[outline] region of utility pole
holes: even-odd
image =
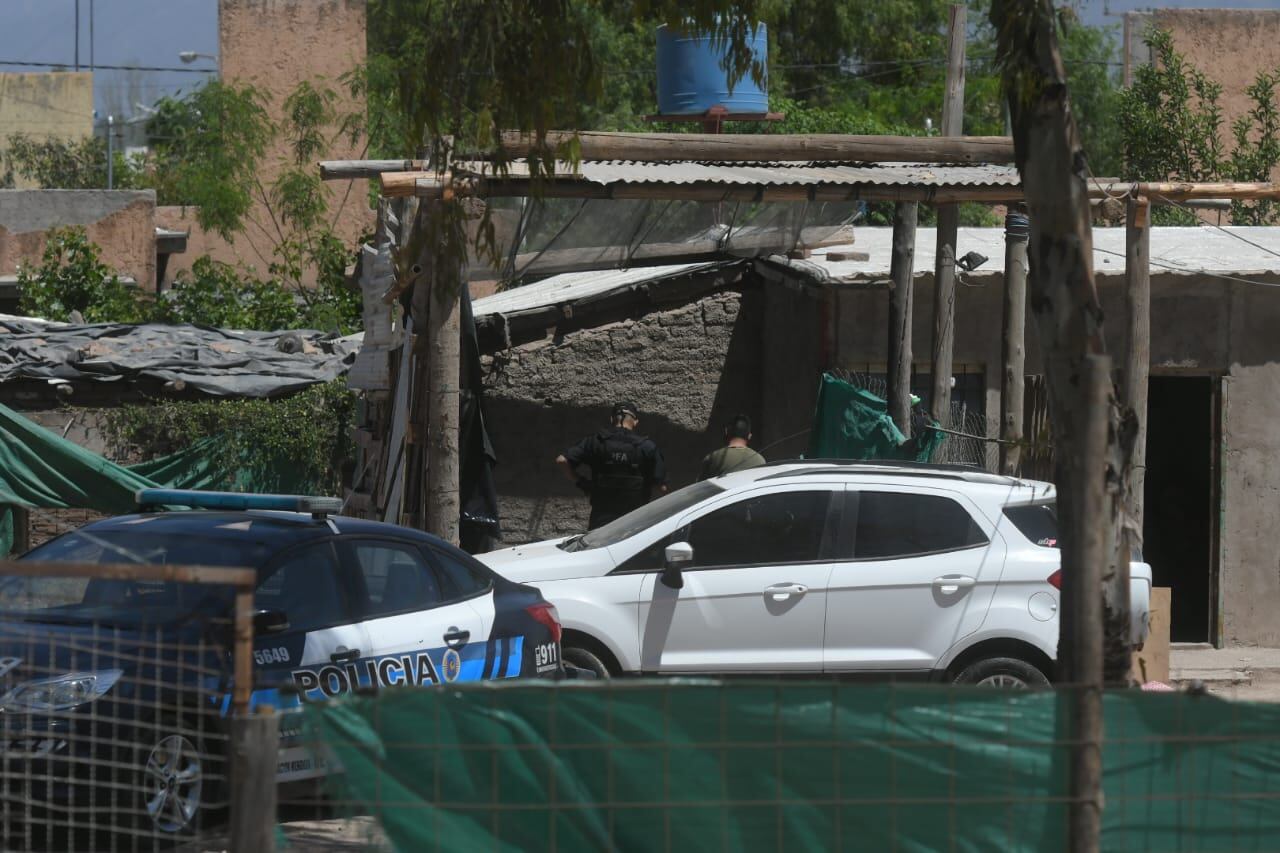
[[[107,117],[107,190],[113,189],[114,149],[114,118],[112,114]]]
[[[95,0],[89,0],[89,67],[91,74],[94,70],[95,65],[94,54],[94,12]]]
[[[75,0],[74,8],[75,12],[74,41],[74,66],[76,71],[80,71],[80,51],[79,53],[80,37],[79,27],[80,21],[80,0]]]
[[[1028,269],[1027,248],[1031,223],[1025,213],[1011,210],[1005,218],[1005,250],[1002,337],[1002,361],[1001,424],[1000,467],[1001,473],[1012,476],[1017,474],[1019,468],[1023,430],[1025,379],[1025,338],[1026,296]]]
[[[1059,655],[1060,680],[1069,694],[1067,705],[1071,758],[1068,776],[1067,849],[1082,853],[1099,850],[1103,801],[1101,784],[1103,635],[1114,614],[1104,612],[1102,567],[1113,564],[1118,554],[1116,534],[1125,464],[1105,342],[1102,308],[1092,270],[1092,241],[1087,180],[1087,163],[1072,113],[1064,67],[1058,44],[1058,18],[1052,0],[993,0],[989,18],[997,34],[997,58],[1010,111],[1017,164],[1031,220],[1029,255],[1037,260],[1029,300],[1038,328],[1048,382],[1057,471],[1062,586]]]
[[[935,260],[935,295],[933,313],[933,332],[931,413],[934,420],[946,426],[950,424],[951,385],[953,369],[955,295],[955,265],[958,222],[958,207],[952,203],[937,206],[937,240]],[[966,6],[958,4],[950,7],[948,31],[948,49],[945,98],[943,108],[941,133],[945,137],[963,136],[965,69]]]
[[[900,202],[895,205],[893,224],[888,341],[887,396],[889,414],[901,432],[910,437],[910,385],[912,365],[913,264],[918,211],[918,202]]]

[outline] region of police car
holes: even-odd
[[[328,515],[342,506],[336,499],[143,489],[137,496],[142,508],[192,507],[182,511],[148,511],[94,522],[25,554],[23,561],[239,566],[256,568],[253,702],[286,708],[359,690],[562,675],[558,613],[535,588],[508,581],[458,549],[429,534],[392,525]],[[0,579],[0,714],[6,779],[27,778],[25,797],[78,811],[91,804],[136,813],[147,831],[177,836],[194,831],[215,801],[226,802],[224,758],[217,747],[230,703],[232,665],[229,624],[233,595],[224,588],[115,578],[77,579],[11,576]],[[300,742],[296,713],[283,715],[278,782],[295,782],[325,775],[324,762]],[[127,783],[87,784],[89,771],[105,778],[108,764],[123,767]],[[14,760],[27,758],[28,773],[15,773]],[[103,788],[123,788],[123,805]]]

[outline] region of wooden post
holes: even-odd
[[[1078,373],[1083,385],[1081,397],[1085,404],[1075,415],[1079,453],[1058,460],[1059,476],[1069,487],[1058,495],[1062,523],[1062,611],[1059,663],[1063,666],[1062,681],[1069,692],[1071,756],[1069,783],[1068,849],[1074,851],[1098,851],[1102,808],[1102,702],[1104,614],[1100,592],[1104,566],[1114,546],[1106,481],[1110,449],[1111,358],[1104,355],[1084,356]],[[1070,365],[1059,360],[1058,371]]]
[[[231,775],[230,850],[274,852],[277,803],[276,770],[279,750],[278,718],[268,706],[265,713],[234,717],[231,721]]]
[[[1104,580],[1104,600],[1107,617],[1104,677],[1109,684],[1123,684],[1129,679],[1132,657],[1130,582],[1130,562],[1134,550],[1141,547],[1143,531],[1146,439],[1148,416],[1147,408],[1150,364],[1150,290],[1149,257],[1150,249],[1149,206],[1147,198],[1129,198],[1127,204],[1126,229],[1126,340],[1121,405],[1124,422],[1133,425],[1121,433],[1133,443],[1128,449],[1127,464],[1123,466],[1122,511],[1120,515],[1118,551]]]
[[[836,162],[983,163],[1008,163],[1014,159],[1013,141],[1008,137],[943,137],[818,134],[734,134],[630,133],[587,131],[549,131],[540,146],[534,135],[508,130],[500,135],[503,154],[512,159],[539,153],[554,153],[562,146],[576,142],[582,160],[627,160],[643,162],[812,161]]]
[[[1025,213],[1012,211],[1006,215],[1002,341],[1002,388],[1001,401],[1002,411],[1000,437],[1005,443],[1000,445],[1000,469],[1003,474],[1015,476],[1019,469],[1023,431],[1025,376],[1025,341],[1026,295],[1028,267],[1027,252],[1030,223]]]
[[[460,202],[426,202],[432,209],[427,218],[437,226],[427,230],[427,239],[437,244],[431,246],[431,273],[426,282],[431,291],[425,329],[426,381],[427,385],[426,434],[426,484],[423,509],[424,529],[453,544],[459,542],[460,500],[459,488],[460,370],[460,289],[466,286],[466,243],[447,238],[466,230],[449,223],[448,217],[464,215]]]
[[[932,384],[931,413],[934,420],[946,426],[950,425],[951,386],[953,369],[955,295],[955,264],[958,221],[958,207],[952,204],[942,204],[937,207],[937,216],[933,319]],[[956,4],[950,7],[948,38],[948,61],[941,130],[944,137],[962,136],[964,97],[965,48],[965,6]]]
[[[918,205],[913,201],[896,204],[894,213],[890,278],[892,279],[889,310],[887,392],[889,414],[904,435],[910,436],[910,387],[912,360],[913,268]]]

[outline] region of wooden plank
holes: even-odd
[[[1133,653],[1133,675],[1141,683],[1153,681],[1168,683],[1170,663],[1170,629],[1171,589],[1167,587],[1153,587],[1150,594],[1150,622],[1149,633],[1142,649]]]
[[[368,179],[378,178],[383,173],[414,171],[422,169],[424,165],[422,161],[414,160],[336,160],[332,161],[321,161],[319,164],[321,180]]]
[[[550,131],[541,147],[530,133],[504,132],[500,136],[501,152],[509,158],[552,153],[576,141],[583,160],[628,160],[645,162],[810,161],[843,162],[914,162],[964,164],[1013,162],[1014,151],[1011,137],[931,137],[823,134],[717,134],[633,133]]]
[[[50,562],[0,561],[0,576],[81,577],[92,578],[137,580],[149,582],[169,582],[220,585],[252,590],[257,584],[257,571],[252,568],[232,568],[211,566],[134,563]]]
[[[889,414],[904,435],[910,436],[910,385],[912,357],[913,262],[918,209],[917,203],[908,202],[897,204],[894,214],[891,265],[892,288],[890,292],[887,377]]]

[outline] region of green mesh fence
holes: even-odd
[[[351,813],[374,815],[397,850],[836,850],[1065,850],[1066,783],[1070,744],[1063,728],[1066,693],[845,684],[619,681],[563,686],[528,684],[429,690],[401,689],[307,709],[308,726],[346,770],[332,780],[332,796]],[[1280,845],[1280,708],[1201,697],[1123,691],[1106,695],[1104,849],[1131,851],[1276,850]]]

